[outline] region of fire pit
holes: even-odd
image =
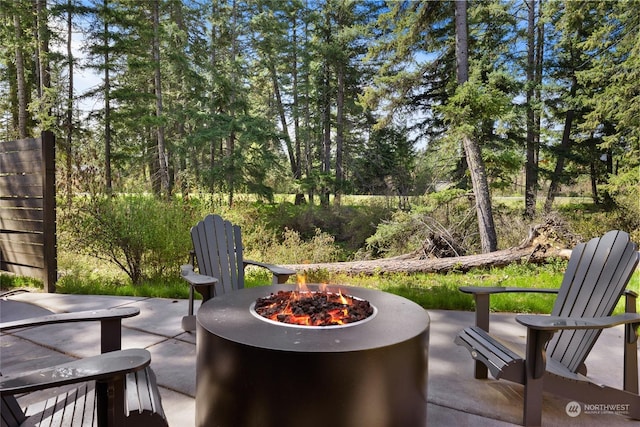
[[[277,285],[241,290],[213,298],[202,305],[197,315],[197,367],[196,426],[262,427],[367,426],[424,426],[426,422],[428,339],[429,318],[424,309],[412,302],[398,296],[374,290],[342,286],[327,288],[326,293],[353,298],[358,304],[365,300],[372,310],[365,318],[342,324],[332,321],[325,325],[303,326],[266,318],[258,313],[260,302],[279,292],[295,292],[295,285]],[[317,285],[309,285],[310,293],[321,293]]]

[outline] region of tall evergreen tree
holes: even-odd
[[[573,177],[568,174],[567,165],[576,159],[575,154],[576,145],[590,137],[577,133],[577,125],[583,120],[583,116],[587,111],[584,104],[579,101],[583,97],[588,97],[592,95],[590,89],[577,80],[577,72],[589,65],[590,59],[589,55],[582,49],[581,45],[593,29],[595,17],[593,11],[594,2],[575,3],[571,2],[551,3],[547,6],[547,11],[554,25],[556,42],[552,47],[555,60],[553,78],[556,84],[555,99],[549,104],[555,111],[559,119],[564,123],[560,143],[552,146],[551,150],[556,163],[551,173],[549,187],[544,207],[545,213],[550,211],[562,185],[568,182]]]
[[[598,137],[598,143],[591,164],[602,165],[601,159],[605,159],[606,171],[600,178],[607,195],[636,222],[629,227],[639,227],[640,209],[638,202],[640,195],[640,97],[638,82],[640,78],[640,16],[637,12],[640,2],[627,0],[616,2],[594,2],[589,4],[593,7],[593,30],[585,39],[581,46],[592,60],[576,71],[578,82],[591,89],[582,99],[588,109],[583,121],[577,127],[582,131]]]
[[[465,129],[460,134],[462,139],[476,200],[476,208],[482,250],[483,254],[497,250],[497,236],[494,223],[489,188],[480,146]],[[464,86],[469,84],[469,62],[467,16],[466,0],[456,0],[455,4],[456,28],[456,51],[457,79],[460,90],[465,91]],[[459,107],[468,108],[465,104],[458,104]],[[462,123],[454,121],[456,126],[460,126]]]
[[[526,74],[526,102],[527,120],[525,178],[525,199],[524,216],[532,219],[536,211],[536,206],[539,175],[538,170],[540,134],[540,115],[538,106],[540,101],[541,68],[544,40],[542,37],[544,25],[540,20],[539,16],[540,6],[536,0],[525,0],[527,11],[527,51]]]

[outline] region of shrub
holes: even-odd
[[[316,251],[315,262],[328,262],[338,260],[346,260],[354,252],[363,246],[366,239],[374,233],[378,224],[391,216],[391,209],[374,200],[368,203],[356,206],[336,206],[324,207],[312,205],[295,205],[285,202],[277,204],[253,203],[236,203],[233,209],[218,210],[219,214],[232,222],[241,226],[243,231],[243,241],[246,248],[259,254],[268,252],[268,246],[278,246],[284,244],[286,239],[291,237],[291,232],[295,232],[301,241],[317,245],[325,245],[329,236],[332,240],[331,244],[337,246],[333,250],[321,249]],[[290,241],[288,255],[281,250],[270,251],[270,256],[277,256],[277,260],[271,261],[282,263],[293,263],[302,256],[297,253],[301,251]],[[320,259],[320,254],[324,254],[328,258]]]
[[[71,207],[61,213],[59,223],[62,234],[61,245],[71,252],[88,255],[113,263],[126,273],[134,285],[139,285],[145,278],[160,277],[171,274],[178,274],[179,265],[186,261],[191,245],[189,234],[189,229],[194,221],[190,210],[182,203],[176,200],[169,202],[161,201],[151,196],[136,195],[124,196],[94,196],[84,199],[77,199]]]
[[[311,263],[317,263],[339,261],[342,257],[342,252],[339,247],[334,244],[334,238],[318,229],[311,239],[303,240],[299,232],[286,228],[281,237],[277,236],[275,232],[270,232],[263,228],[254,228],[252,233],[243,235],[243,243],[247,250],[245,258],[278,264]]]

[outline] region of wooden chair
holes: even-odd
[[[52,426],[118,426],[168,426],[162,407],[155,376],[149,365],[151,357],[148,351],[143,349],[133,349],[121,350],[121,319],[138,315],[140,309],[133,307],[58,314],[0,323],[0,332],[42,325],[86,321],[101,321],[101,350],[102,354],[39,370],[0,377],[1,417],[2,427],[43,425]],[[21,409],[16,397],[24,393],[55,388],[72,384],[78,386],[42,402]]]
[[[604,404],[629,405],[627,416],[640,420],[640,397],[638,393],[638,352],[637,343],[640,315],[636,313],[636,293],[626,291],[626,313],[612,317],[613,309],[621,297],[639,261],[637,246],[629,240],[629,235],[621,231],[610,231],[603,236],[577,246],[572,252],[560,289],[544,291],[558,293],[551,316],[518,315],[515,320],[528,328],[524,357],[489,335],[489,295],[496,293],[529,291],[521,288],[487,288],[461,287],[460,291],[473,294],[476,304],[476,325],[462,330],[455,339],[456,343],[467,348],[476,361],[475,378],[487,379],[487,367],[495,379],[504,379],[524,385],[524,425],[540,425],[542,416],[542,395],[543,391],[588,404]],[[624,351],[624,383],[622,389],[592,383],[588,378],[585,360],[603,329],[625,324]]]
[[[190,264],[182,266],[182,277],[190,284],[189,307],[188,316],[183,317],[182,326],[185,331],[195,330],[195,317],[193,313],[194,290],[200,293],[203,298],[203,303],[217,294],[221,294],[244,287],[244,270],[247,265],[258,266],[269,270],[273,274],[272,284],[284,284],[295,271],[275,265],[244,259],[240,225],[235,225],[215,214],[210,214],[191,228],[191,236],[194,249],[191,254]],[[198,269],[198,274],[194,271],[196,264]]]

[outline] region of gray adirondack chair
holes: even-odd
[[[479,379],[487,378],[487,367],[495,379],[504,379],[524,385],[524,402],[523,425],[542,425],[542,392],[547,392],[588,404],[605,404],[628,405],[628,416],[640,420],[640,397],[638,393],[638,351],[637,342],[640,316],[636,311],[636,293],[626,290],[626,313],[615,316],[611,315],[638,263],[639,257],[636,245],[630,241],[627,233],[620,231],[610,231],[603,236],[578,245],[573,250],[560,288],[556,290],[530,290],[519,288],[491,288],[461,287],[460,291],[473,294],[476,304],[476,325],[466,328],[457,335],[454,342],[467,348],[476,361],[475,377]],[[558,293],[551,315],[518,315],[515,320],[528,328],[524,356],[489,335],[489,300],[491,294],[526,291]],[[588,378],[585,360],[603,329],[625,324],[624,351],[624,383],[622,389],[592,383]]]
[[[7,332],[11,330],[50,324],[91,321],[101,321],[101,354],[67,363],[33,371],[0,376],[1,427],[32,426],[36,425],[85,427],[90,426],[109,427],[168,426],[162,407],[154,373],[149,366],[151,357],[148,351],[143,349],[120,350],[121,342],[121,319],[139,314],[139,308],[129,307],[49,315],[0,323],[0,332]],[[50,399],[33,404],[23,409],[16,398],[24,393],[71,385],[76,385],[60,395],[58,390]]]
[[[275,265],[245,259],[240,226],[235,225],[216,214],[210,214],[191,228],[191,236],[194,249],[190,258],[190,264],[182,266],[182,277],[190,284],[189,311],[182,321],[182,326],[185,331],[195,330],[195,318],[193,314],[194,290],[200,293],[203,298],[203,303],[217,294],[222,294],[244,287],[244,269],[249,265],[265,268],[271,272],[273,284],[285,283],[296,271]],[[194,272],[197,265],[198,273]]]

